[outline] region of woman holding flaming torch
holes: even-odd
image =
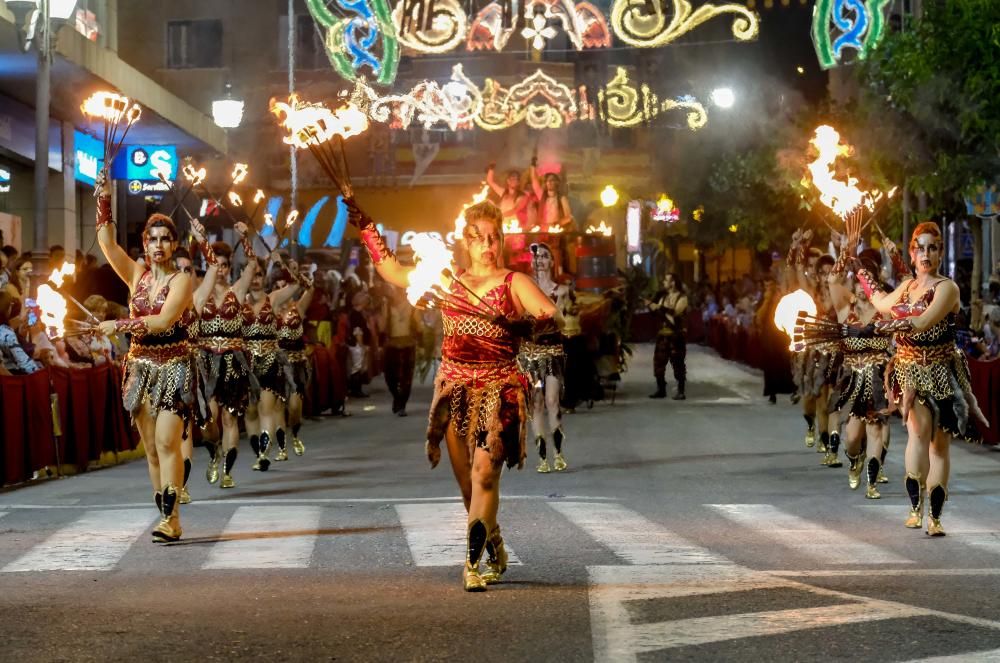
[[[488,583],[498,582],[507,565],[507,556],[497,520],[500,496],[500,478],[502,465],[522,467],[525,459],[526,387],[516,362],[521,336],[527,336],[522,316],[562,323],[557,307],[528,276],[500,267],[503,248],[502,213],[490,202],[480,202],[465,209],[461,241],[471,261],[468,270],[452,279],[448,290],[437,291],[445,335],[441,349],[442,363],[435,379],[435,390],[430,411],[426,450],[432,468],[440,461],[440,441],[445,437],[449,458],[468,513],[467,554],[463,572],[463,584],[465,591],[485,591]],[[386,282],[405,288],[414,269],[400,265],[384,243],[373,221],[350,201],[351,220],[358,228],[376,269]],[[485,573],[479,570],[484,551],[488,554]],[[446,268],[440,274],[452,275]]]
[[[192,306],[192,277],[175,269],[172,259],[179,237],[171,218],[155,213],[147,221],[142,237],[145,250],[145,266],[136,262],[117,244],[111,211],[111,194],[108,176],[104,169],[97,183],[97,238],[108,262],[130,289],[130,318],[101,322],[97,327],[106,337],[116,333],[129,333],[133,339],[125,363],[123,402],[136,424],[146,451],[149,474],[154,490],[154,500],[161,512],[161,519],[153,532],[153,542],[176,542],[182,535],[179,513],[179,493],[184,474],[181,445],[188,421],[195,417],[199,404],[195,403],[197,373],[189,343],[185,314]]]
[[[279,450],[275,461],[286,461],[288,457],[286,446],[287,427],[291,429],[293,452],[298,456],[303,456],[305,447],[298,435],[301,428],[303,408],[303,400],[312,378],[312,362],[308,355],[304,334],[304,322],[305,313],[312,301],[314,290],[314,283],[297,270],[295,274],[289,274],[290,278],[296,278],[304,290],[297,300],[290,299],[278,314],[277,327],[279,348],[287,355],[293,378],[293,383],[276,436]]]
[[[967,360],[955,343],[954,318],[960,306],[959,286],[938,272],[942,260],[943,238],[937,223],[923,222],[914,229],[909,248],[916,276],[906,279],[890,294],[879,291],[876,277],[864,268],[856,274],[866,294],[879,313],[892,318],[874,324],[875,332],[894,334],[897,352],[887,368],[886,389],[893,405],[899,408],[907,427],[908,439],[905,455],[906,478],[904,484],[912,506],[905,527],[920,529],[923,523],[925,495],[929,503],[927,535],[942,537],[945,533],[941,523],[950,471],[949,447],[953,436],[975,441],[979,438],[973,418],[989,426],[972,392]]]
[[[236,487],[232,475],[238,453],[239,433],[239,417],[244,415],[248,407],[258,399],[260,388],[251,370],[244,343],[244,327],[252,322],[252,311],[244,302],[258,268],[251,245],[247,237],[248,227],[243,223],[236,223],[235,228],[248,258],[248,263],[236,283],[231,283],[232,248],[222,241],[210,245],[206,240],[204,227],[192,220],[191,230],[195,239],[201,246],[208,268],[200,285],[194,293],[194,307],[200,318],[200,334],[198,338],[199,368],[212,418],[220,427],[221,439],[213,454],[205,475],[210,484],[218,481],[220,463],[222,467],[220,487],[226,489]]]

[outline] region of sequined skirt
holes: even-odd
[[[201,379],[204,385],[206,399],[215,398],[218,404],[237,417],[245,414],[247,408],[259,399],[260,386],[251,369],[245,353],[241,350],[227,350],[221,353],[209,350],[199,350],[198,355],[198,366]]]
[[[428,444],[439,446],[449,426],[467,447],[471,464],[476,447],[486,449],[494,466],[523,467],[526,454],[525,442],[527,413],[525,384],[514,362],[505,362],[501,365],[465,364],[444,359],[434,381],[434,392],[430,409],[427,436]]]
[[[251,369],[259,384],[261,390],[270,391],[283,401],[287,401],[294,388],[294,378],[290,362],[286,353],[278,347],[277,341],[257,341],[247,340],[247,348],[250,353]]]
[[[312,362],[304,351],[289,352],[289,358],[292,376],[293,386],[293,392],[304,398],[312,379],[313,367]]]
[[[886,394],[884,378],[888,357],[883,353],[859,357],[847,354],[841,372],[841,376],[829,401],[829,412],[843,411],[849,415],[873,424],[883,424],[887,422],[888,399]]]
[[[546,378],[552,376],[562,382],[565,370],[566,357],[562,345],[538,345],[530,343],[523,343],[517,358],[518,368],[527,376],[529,384],[532,390],[540,390],[544,395]]]
[[[163,361],[155,360],[134,345],[125,362],[123,381],[123,405],[134,419],[146,402],[154,418],[161,410],[175,413],[187,423],[193,422],[200,427],[208,418],[207,402],[199,380],[195,358],[189,353]],[[185,424],[185,437],[188,428]]]

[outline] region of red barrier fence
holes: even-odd
[[[984,431],[984,442],[988,444],[1000,444],[1000,399],[996,396],[1000,391],[1000,361],[985,362],[971,359],[969,361],[972,388],[980,406],[990,423],[990,428]],[[718,352],[723,358],[741,362],[758,368],[763,353],[758,351],[759,345],[756,329],[731,328],[722,320],[714,318],[708,321],[707,336],[707,344]]]

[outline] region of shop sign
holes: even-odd
[[[103,142],[78,130],[74,130],[74,176],[77,181],[93,186],[103,164]]]
[[[0,165],[0,194],[9,193],[11,188],[11,171],[8,166]]]
[[[127,189],[130,195],[148,195],[153,194],[158,195],[167,192],[170,188],[168,184],[161,181],[155,181],[155,182],[139,180],[129,180]]]
[[[122,155],[115,159],[112,170],[115,178],[131,181],[154,182],[162,187],[155,190],[161,193],[169,188],[161,181],[161,176],[168,181],[173,181],[177,174],[177,165],[178,161],[176,146],[172,145],[130,145],[124,148]]]

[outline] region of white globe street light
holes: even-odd
[[[712,91],[711,96],[712,103],[719,108],[724,109],[728,109],[732,108],[735,102],[735,95],[732,89],[727,87],[721,87]]]
[[[232,98],[232,88],[231,84],[227,82],[225,86],[225,98],[213,102],[212,107],[213,120],[219,128],[230,129],[240,127],[244,112],[244,101],[238,100]]]

